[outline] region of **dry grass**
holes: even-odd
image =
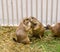
[[[51,32],[49,31],[45,31],[45,35],[42,40],[34,38],[31,38],[32,40],[31,39],[32,43],[31,44],[27,44],[25,45],[21,43],[18,43],[13,41],[13,37],[16,37],[14,33],[17,27],[13,27],[5,26],[7,27],[2,26],[4,27],[0,27],[0,52],[60,52],[60,38],[55,38],[50,36],[51,34]]]

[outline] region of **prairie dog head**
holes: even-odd
[[[19,26],[16,31],[17,41],[17,42],[21,43],[19,42],[24,43],[30,43],[29,36],[28,38],[28,33],[31,27],[31,24],[29,18],[26,18],[22,20]]]
[[[31,23],[29,18],[25,18],[23,21],[23,25],[27,31],[28,30],[31,28]]]
[[[50,30],[51,30],[54,37],[60,37],[60,23],[56,23],[54,26],[52,26]]]
[[[35,31],[36,30],[40,28],[42,24],[34,17],[30,17],[31,23],[32,23],[32,27]]]

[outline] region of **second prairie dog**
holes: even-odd
[[[27,33],[31,28],[31,24],[29,20],[29,18],[25,18],[25,20],[24,18],[18,27],[16,31],[17,41],[17,42],[24,43],[30,43],[30,41]]]
[[[54,26],[48,25],[47,26],[52,32],[52,36],[59,37],[60,37],[60,23],[56,23]]]
[[[41,23],[34,17],[30,17],[30,18],[32,25],[32,30],[33,34],[32,35],[37,37],[41,37],[39,38],[43,37],[45,29],[42,23]]]

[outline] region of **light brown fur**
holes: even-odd
[[[17,42],[24,43],[30,43],[30,42],[27,32],[29,31],[31,23],[30,25],[29,23],[29,19],[27,18],[23,20],[22,21],[16,31],[17,41]]]
[[[59,37],[60,37],[60,23],[57,23],[53,26],[48,26],[48,27],[52,32],[52,36]]]
[[[44,33],[45,29],[42,23],[41,23],[34,17],[30,17],[31,22],[32,24],[32,28],[33,36],[40,37],[40,38],[44,36]]]

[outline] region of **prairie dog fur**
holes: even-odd
[[[48,25],[47,26],[52,32],[52,36],[59,37],[60,37],[60,23],[56,23],[54,26]]]
[[[42,23],[41,23],[34,17],[30,17],[31,22],[32,24],[32,28],[33,36],[40,37],[40,38],[43,37],[45,29]]]
[[[25,18],[25,20],[24,18],[18,27],[16,31],[17,40],[16,41],[20,43],[27,43],[25,44],[30,43],[30,41],[27,33],[31,27],[31,24],[28,18]]]

